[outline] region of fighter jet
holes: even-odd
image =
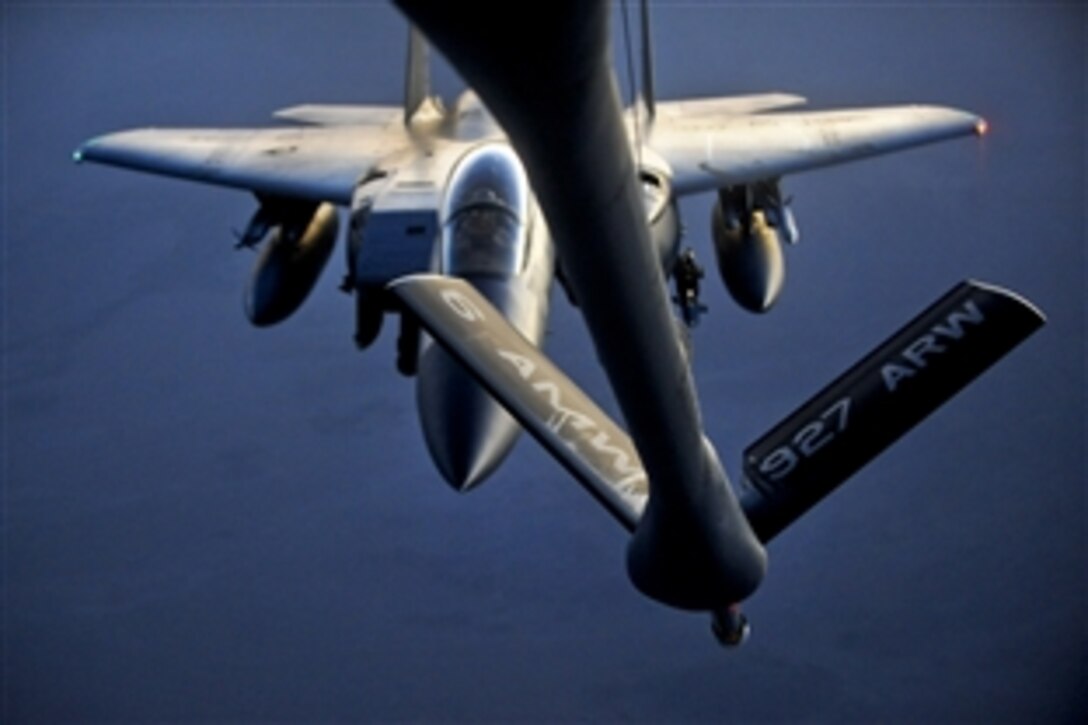
[[[327,264],[338,238],[338,205],[348,208],[346,276],[341,287],[355,298],[355,344],[366,349],[379,336],[384,317],[400,308],[385,288],[389,282],[410,273],[429,271],[468,279],[535,345],[543,339],[555,266],[553,246],[522,165],[496,123],[474,93],[465,90],[450,109],[430,90],[428,50],[419,32],[410,32],[404,106],[295,106],[273,114],[288,126],[262,129],[142,129],[110,134],[87,142],[75,152],[75,158],[248,190],[255,194],[259,205],[235,246],[260,251],[244,296],[244,312],[253,325],[264,327],[284,322],[304,303]],[[444,350],[429,343],[411,316],[400,315],[397,369],[416,379],[419,416],[427,446],[439,471],[454,488],[464,491],[480,483],[501,463],[515,442],[521,428]]]
[[[82,144],[74,158],[252,191],[260,204],[237,244],[261,249],[246,295],[246,315],[257,326],[280,323],[301,306],[327,263],[337,239],[337,205],[347,209],[347,273],[342,287],[355,297],[355,344],[367,348],[390,313],[400,317],[397,369],[415,378],[423,434],[439,472],[459,491],[481,483],[505,458],[523,426],[632,533],[627,571],[639,591],[669,606],[711,613],[714,633],[724,644],[738,644],[749,629],[739,604],[757,588],[766,570],[766,543],[1042,324],[1042,314],[1022,298],[988,284],[959,285],[745,452],[741,486],[735,490],[703,429],[690,369],[686,328],[699,322],[701,269],[690,250],[682,250],[677,198],[687,194],[716,193],[711,229],[720,277],[739,306],[759,314],[772,308],[785,280],[782,248],[800,237],[781,184],[782,176],[986,131],[982,117],[954,108],[918,105],[802,112],[803,97],[778,93],[660,102],[655,99],[647,4],[641,3],[641,91],[628,109],[621,105],[609,45],[610,3],[576,1],[506,7],[396,0],[412,23],[403,107],[302,105],[274,113],[287,126],[259,129],[143,129],[110,133]],[[621,409],[627,431],[603,412],[540,352],[554,279],[582,312]],[[448,108],[430,91],[426,36],[471,86]]]

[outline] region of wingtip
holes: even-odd
[[[74,163],[79,164],[92,159],[92,157],[89,153],[95,143],[100,137],[95,137],[84,141],[80,144],[72,151],[71,156]]]
[[[114,134],[107,134],[94,137],[87,140],[74,149],[71,155],[73,162],[80,164],[86,161],[96,161],[96,148],[102,140]]]

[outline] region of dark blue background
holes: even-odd
[[[302,102],[400,102],[404,24],[386,5],[7,5],[3,9],[4,715],[8,721],[75,719],[860,720],[1077,720],[1085,713],[1085,11],[1070,5],[744,5],[675,3],[654,8],[661,98],[773,90],[801,92],[817,107],[909,102],[949,103],[987,116],[992,134],[786,180],[805,239],[788,253],[788,285],[779,306],[765,318],[736,310],[714,279],[706,287],[711,312],[695,335],[697,376],[708,430],[734,472],[742,447],[946,289],[968,275],[1018,289],[1049,313],[1050,324],[774,544],[768,580],[748,604],[755,636],[739,653],[718,650],[703,618],[668,610],[638,596],[623,574],[624,535],[532,441],[524,441],[492,482],[466,498],[450,493],[430,465],[415,418],[412,384],[395,374],[390,330],[364,355],[351,346],[352,304],[335,289],[343,266],[338,255],[304,310],[278,329],[254,331],[241,317],[241,290],[253,257],[229,248],[256,205],[247,194],[70,163],[71,150],[94,134],[143,125],[262,125],[275,108]],[[548,349],[560,364],[610,406],[607,388],[579,319],[557,293]],[[711,269],[708,197],[682,203],[690,242]],[[440,70],[437,83],[449,97],[460,88],[451,73]]]

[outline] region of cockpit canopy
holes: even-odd
[[[470,151],[454,170],[442,208],[442,269],[445,274],[461,276],[476,274],[511,276],[521,271],[527,258],[529,193],[527,177],[515,153],[505,144],[489,144]]]

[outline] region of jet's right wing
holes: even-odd
[[[87,141],[72,155],[77,162],[89,161],[206,183],[249,190],[258,194],[348,205],[357,182],[381,160],[411,145],[400,124],[391,126],[340,125],[324,127],[293,127],[250,129],[186,129],[146,128],[112,133]],[[300,120],[305,116],[315,120],[309,112],[300,112],[294,116]],[[319,115],[330,121],[327,110]]]
[[[585,393],[515,329],[475,288],[462,279],[435,275],[411,275],[391,283],[390,288],[418,318],[423,327],[479,380],[484,387],[628,530],[634,530],[647,502],[648,480],[631,439]]]
[[[248,190],[262,196],[349,205],[357,184],[381,162],[397,157],[414,146],[405,126],[430,92],[426,45],[418,31],[410,27],[404,106],[303,104],[277,110],[273,117],[296,125],[277,128],[245,129],[195,129],[145,128],[107,134],[84,143],[72,156],[77,163],[85,160],[199,182]]]

